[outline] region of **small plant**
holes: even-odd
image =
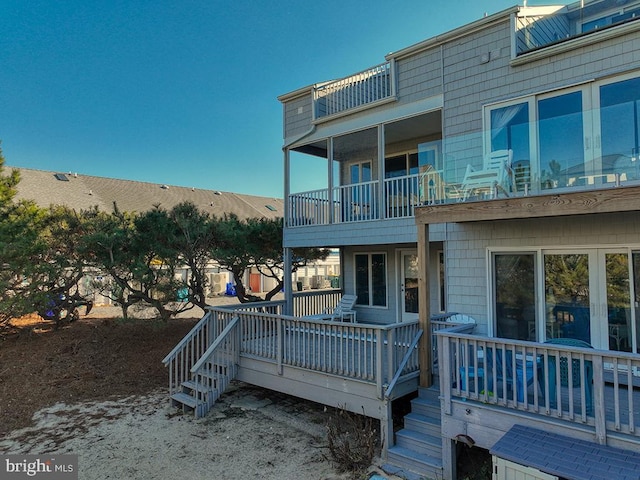
[[[329,460],[333,462],[336,468],[340,472],[362,473],[370,466],[379,448],[379,434],[375,426],[375,422],[372,418],[349,412],[342,407],[335,410],[330,416],[327,422],[327,431],[328,447],[330,456]]]

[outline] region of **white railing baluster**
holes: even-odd
[[[351,109],[365,106],[390,97],[391,87],[391,66],[388,62],[347,77],[315,87],[314,92],[315,114],[316,118],[328,117]],[[321,105],[325,106],[324,110],[320,109]]]

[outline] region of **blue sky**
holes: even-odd
[[[7,165],[278,197],[283,195],[282,108],[276,96],[318,82],[341,77],[384,62],[384,55],[517,4],[516,0],[471,1],[409,0],[370,1],[326,0],[318,3],[295,0],[176,1],[116,0],[0,0],[0,140]]]

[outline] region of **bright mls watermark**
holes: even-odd
[[[36,479],[59,480],[78,480],[78,455],[66,454],[68,455],[0,455],[0,480]]]

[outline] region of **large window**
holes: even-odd
[[[358,305],[387,307],[386,259],[386,254],[382,253],[364,253],[362,254],[355,254],[355,287]]]
[[[525,253],[521,254],[494,254],[495,308],[497,336],[504,338],[523,340],[536,340],[535,303],[535,294],[534,255]]]
[[[532,96],[514,101],[488,106],[485,112],[485,153],[509,149],[512,153],[512,172],[517,191],[545,192],[551,189],[588,188],[640,180],[640,78],[629,75],[612,80],[590,83],[564,90]]]
[[[493,314],[495,318],[495,332],[498,337],[535,341],[544,341],[554,338],[572,338],[587,342],[596,348],[632,352],[640,352],[640,309],[637,308],[640,288],[640,254],[637,249],[623,248],[585,248],[572,250],[539,250],[529,253],[494,252],[491,257],[493,270]]]

